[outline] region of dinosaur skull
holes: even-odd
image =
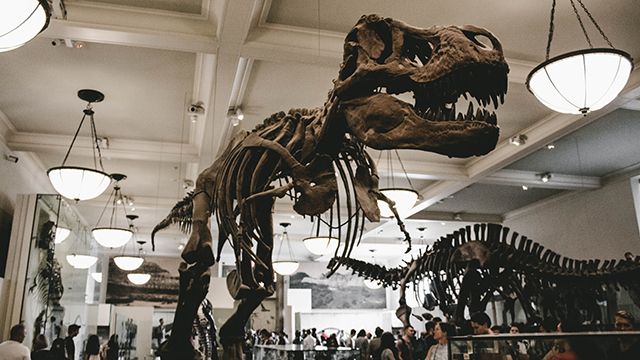
[[[371,15],[363,16],[347,36],[345,42],[344,57],[339,76],[335,83],[335,94],[340,100],[340,106],[351,132],[368,146],[377,149],[394,149],[401,148],[426,150],[454,157],[463,157],[486,154],[494,148],[498,140],[499,130],[495,113],[486,109],[492,102],[495,108],[503,101],[507,88],[508,66],[504,59],[500,42],[487,30],[469,25],[460,27],[454,26],[420,29],[392,19]],[[456,104],[462,96],[469,106],[457,113]],[[401,100],[405,93],[413,93],[414,104]],[[473,99],[479,104],[474,108]]]

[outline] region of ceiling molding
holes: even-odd
[[[8,142],[7,139],[13,134],[17,131],[17,130],[13,124],[6,115],[5,113],[0,110],[0,141],[1,141],[6,144]]]
[[[468,176],[464,165],[459,165],[447,163],[440,163],[420,161],[403,160],[402,163],[409,179],[432,180],[467,180]],[[392,164],[390,169],[386,161],[379,161],[377,168],[379,175],[384,176],[389,176],[391,175],[404,178],[405,175],[400,164]]]
[[[77,0],[70,3],[66,7],[74,10],[83,9],[91,11],[110,11],[134,14],[138,16],[147,16],[152,15],[166,17],[171,17],[180,19],[201,20],[208,20],[209,14],[210,0],[205,0],[201,2],[202,4],[200,14],[196,14],[183,12],[143,7],[138,7],[108,3]]]
[[[520,186],[525,185],[537,188],[560,189],[570,190],[593,189],[601,188],[601,181],[599,177],[569,175],[565,174],[551,173],[551,178],[547,183],[540,180],[540,172],[503,169],[481,179],[478,183],[515,186]]]
[[[426,220],[433,221],[456,222],[473,222],[496,223],[502,223],[504,219],[502,215],[470,213],[461,212],[459,213],[448,212],[428,211],[424,210],[419,212],[418,212],[411,217],[411,220]]]
[[[215,53],[219,45],[215,37],[211,35],[180,33],[169,30],[162,31],[160,27],[150,30],[112,25],[103,25],[76,21],[52,19],[48,28],[40,36],[55,39],[69,39],[108,44],[149,48],[190,52]]]
[[[168,162],[198,162],[199,156],[197,148],[190,144],[144,141],[113,138],[109,138],[109,146],[101,149],[103,157],[108,158]],[[72,136],[21,132],[17,132],[9,137],[7,145],[14,151],[43,152],[62,154],[66,153],[72,140]],[[93,146],[91,138],[79,136],[76,141],[72,155],[93,156]]]

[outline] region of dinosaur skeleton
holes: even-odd
[[[600,310],[596,302],[605,299],[608,288],[618,290],[622,287],[628,291],[636,305],[640,308],[640,255],[634,259],[612,260],[578,260],[562,256],[522,235],[498,224],[474,224],[442,237],[422,254],[402,267],[388,269],[384,267],[349,258],[333,257],[329,266],[343,265],[362,277],[380,282],[387,286],[400,289],[400,306],[396,314],[407,325],[412,309],[406,305],[405,289],[411,283],[416,291],[423,279],[429,279],[429,288],[444,313],[458,321],[463,319],[463,312],[466,306],[471,313],[484,310],[496,291],[505,299],[515,293],[528,319],[540,318],[539,308],[558,318],[582,318],[586,320],[599,320]]]
[[[499,133],[495,114],[484,108],[492,103],[496,108],[506,94],[508,69],[499,41],[487,30],[473,26],[416,28],[396,20],[370,15],[361,18],[345,39],[343,62],[325,105],[316,109],[294,109],[272,115],[252,131],[238,133],[211,166],[199,175],[194,193],[173,209],[164,221],[155,228],[152,235],[175,221],[193,229],[182,254],[185,263],[181,268],[181,299],[176,314],[176,324],[180,316],[194,318],[195,310],[206,294],[209,267],[218,260],[224,244],[229,240],[235,255],[237,268],[226,277],[231,296],[240,301],[236,311],[219,330],[226,359],[240,359],[245,322],[262,300],[274,292],[274,278],[272,265],[273,225],[271,215],[275,199],[290,196],[297,214],[314,217],[330,211],[340,220],[335,227],[343,244],[341,256],[347,258],[361,237],[365,219],[375,222],[380,218],[377,200],[387,201],[410,245],[410,238],[391,201],[378,190],[378,176],[375,165],[365,150],[365,146],[380,150],[391,149],[416,149],[457,157],[483,155],[494,149]],[[188,334],[174,330],[164,350],[164,358],[196,356],[188,344]],[[459,97],[468,95],[479,104],[476,112],[471,101],[466,112],[458,113],[454,108]],[[216,214],[218,233],[217,250],[214,255],[209,219]],[[410,105],[394,96],[411,92],[416,102]],[[190,224],[180,219],[191,207],[194,213]]]

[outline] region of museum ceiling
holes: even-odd
[[[482,158],[455,159],[417,151],[398,151],[413,186],[422,196],[408,223],[408,229],[423,245],[471,221],[500,221],[541,201],[571,191],[597,188],[613,175],[637,169],[640,149],[636,144],[640,133],[640,70],[634,70],[626,88],[612,105],[586,116],[556,114],[539,103],[525,88],[526,75],[544,58],[551,1],[368,1],[308,0],[203,1],[66,0],[67,19],[55,19],[44,33],[22,48],[0,55],[0,134],[14,152],[31,152],[30,160],[46,178],[46,169],[60,164],[86,105],[75,96],[78,89],[95,88],[106,94],[106,100],[94,106],[97,134],[109,140],[103,154],[105,171],[127,174],[121,191],[134,199],[139,237],[148,238],[151,229],[185,193],[200,171],[207,167],[237,130],[250,130],[272,113],[293,108],[321,106],[337,74],[342,57],[343,38],[362,14],[378,13],[423,28],[431,25],[472,24],[490,29],[501,41],[510,67],[508,95],[497,111],[501,132],[497,149]],[[634,0],[584,1],[614,45],[640,58],[640,9]],[[587,46],[567,0],[558,2],[552,55]],[[360,256],[368,256],[371,248],[378,249],[379,256],[398,257],[404,249],[392,224],[368,224]],[[293,222],[289,233],[297,256],[302,260],[310,256],[298,240],[311,234],[311,222],[293,213],[289,202],[278,201],[273,222]],[[372,151],[372,157],[379,160],[382,184],[406,181],[401,165],[394,157]],[[185,236],[174,230],[159,235],[158,254],[177,255]],[[88,225],[94,225],[109,195],[77,205]],[[88,166],[93,160],[87,143],[73,151],[69,163]],[[234,127],[227,110],[239,106],[246,117]],[[521,134],[528,136],[526,144],[514,147],[508,139]],[[204,114],[190,114],[187,107],[201,102]],[[538,173],[551,172],[553,176],[550,182],[540,183]],[[588,29],[599,47],[596,29]]]

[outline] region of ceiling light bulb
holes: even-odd
[[[527,191],[529,189],[528,186],[524,185],[522,185],[522,189],[523,191]]]
[[[236,108],[235,113],[236,116],[239,121],[242,121],[244,119],[244,115],[241,109],[240,108]]]
[[[549,150],[555,149],[555,145],[553,144],[549,144],[545,146],[547,147],[546,148]]]
[[[514,145],[515,146],[520,146],[525,144],[527,140],[528,139],[526,135],[522,134],[511,137],[509,140],[510,144]]]
[[[551,177],[551,173],[547,172],[546,173],[540,174],[540,181],[543,181],[541,182],[546,183],[550,181]]]

